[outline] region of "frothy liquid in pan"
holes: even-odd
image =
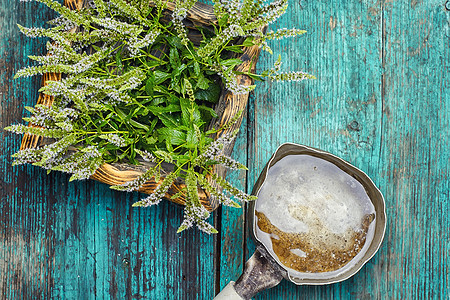
[[[306,279],[318,279],[336,276],[350,268],[364,255],[374,235],[375,219],[375,209],[362,184],[332,163],[320,158],[308,155],[288,155],[276,163],[268,170],[267,177],[259,192],[255,208],[255,235],[262,242],[269,252],[287,271],[291,278]]]

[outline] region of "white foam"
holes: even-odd
[[[362,184],[329,161],[307,155],[290,155],[283,158],[268,170],[267,177],[259,192],[255,207],[256,211],[263,213],[273,226],[287,233],[310,233],[317,238],[316,242],[330,243],[330,233],[341,235],[343,239],[333,240],[334,246],[345,248],[348,233],[361,230],[363,216],[376,212]],[[270,252],[272,248],[270,236],[256,227],[255,232],[257,236]],[[302,277],[301,273],[293,270],[290,274],[296,277]],[[294,249],[302,252],[300,256],[304,257],[308,254],[300,249]],[[272,250],[272,256],[276,257]]]
[[[306,252],[305,252],[300,249],[290,249],[291,252],[300,257],[305,257],[307,256]]]

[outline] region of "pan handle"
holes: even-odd
[[[235,283],[234,281],[230,281],[225,287],[214,299],[215,300],[246,300],[243,298],[236,292],[235,287]]]
[[[275,286],[279,284],[283,278],[282,273],[278,266],[274,266],[273,263],[266,259],[257,249],[255,252],[245,264],[244,272],[236,282],[231,281],[213,300],[222,300],[226,299],[233,300],[246,300],[250,299],[258,293],[264,290]]]

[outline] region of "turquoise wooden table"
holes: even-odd
[[[386,199],[388,222],[385,240],[379,252],[358,274],[344,282],[327,286],[297,286],[285,281],[278,286],[259,295],[256,299],[450,299],[450,269],[450,173],[450,3],[445,0],[388,0],[292,1],[286,15],[270,28],[294,27],[308,30],[307,34],[296,39],[271,42],[275,55],[261,54],[259,70],[272,66],[279,53],[283,57],[283,70],[304,70],[316,76],[318,80],[295,83],[260,83],[252,96],[234,151],[234,157],[248,165],[250,172],[229,174],[233,182],[250,191],[264,165],[278,145],[284,142],[295,142],[323,149],[341,157],[365,171],[381,189]],[[131,208],[131,204],[139,199],[139,194],[114,192],[105,185],[91,181],[69,183],[66,174],[50,173],[31,166],[11,167],[11,154],[18,150],[21,138],[1,131],[0,190],[0,298],[13,299],[34,298],[105,299],[211,299],[230,280],[236,280],[254,246],[248,234],[243,210],[223,208],[216,211],[214,221],[220,232],[212,237],[193,230],[176,235],[176,229],[182,219],[182,210],[169,201],[148,209]],[[0,5],[0,127],[19,122],[25,107],[36,102],[39,79],[12,80],[14,72],[28,63],[27,55],[36,51],[42,53],[45,40],[31,40],[19,34],[16,23],[39,27],[53,15],[43,5],[12,0],[1,0]]]

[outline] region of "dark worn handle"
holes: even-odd
[[[283,278],[282,273],[279,266],[275,265],[261,254],[258,249],[255,252],[246,263],[243,273],[234,285],[236,292],[244,299],[250,299],[258,293],[266,289],[271,288],[279,284]]]

